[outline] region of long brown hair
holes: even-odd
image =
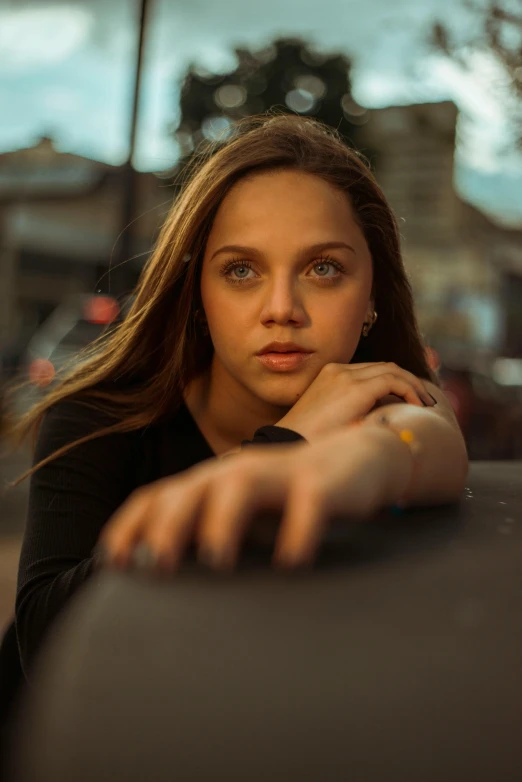
[[[430,369],[415,314],[411,287],[404,268],[396,219],[364,156],[346,145],[337,131],[314,118],[288,114],[273,110],[236,121],[228,140],[215,142],[200,150],[182,174],[185,180],[170,210],[135,289],[135,298],[125,320],[102,341],[86,348],[83,362],[67,375],[45,397],[19,420],[12,420],[8,433],[17,446],[31,434],[34,447],[41,422],[48,408],[62,400],[74,398],[90,406],[110,412],[115,422],[59,449],[24,474],[14,485],[54,458],[80,443],[109,433],[131,431],[154,423],[179,408],[185,386],[209,366],[214,351],[209,337],[202,333],[195,312],[202,307],[199,284],[204,250],[218,208],[232,186],[243,177],[258,172],[286,168],[317,175],[346,194],[369,247],[373,264],[373,297],[378,318],[368,336],[361,339],[351,362],[390,361],[440,386],[435,372]]]

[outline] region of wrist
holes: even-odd
[[[283,418],[276,422],[273,426],[285,429],[294,432],[302,438],[309,442],[310,438],[310,434],[305,426],[305,431],[300,423],[296,428],[293,424],[291,418],[284,416]]]

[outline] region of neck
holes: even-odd
[[[183,393],[184,400],[199,428],[217,455],[239,446],[244,439],[252,439],[255,430],[261,426],[277,423],[288,411],[288,407],[275,407],[255,397],[246,389],[220,370],[213,361],[209,370],[191,381]]]

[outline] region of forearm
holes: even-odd
[[[53,577],[52,573],[60,564],[59,560],[46,564],[50,575],[46,578],[41,574],[27,581],[17,594],[15,609],[17,634],[20,650],[22,668],[26,679],[30,678],[30,668],[32,660],[42,645],[43,641],[57,617],[64,609],[78,589],[90,578],[93,568],[93,557],[88,557],[72,567],[65,569],[65,561],[63,565],[64,569]]]
[[[379,407],[366,416],[361,425],[380,440],[386,468],[382,493],[382,507],[391,506],[400,500],[408,488],[408,505],[434,505],[457,501],[464,488],[468,472],[468,457],[464,439],[459,429],[439,414],[429,409],[398,403]],[[418,452],[413,455],[409,445],[401,440],[396,432],[402,429],[410,429],[418,445]],[[378,421],[384,414],[390,426]],[[412,474],[413,460],[415,460],[415,469]]]

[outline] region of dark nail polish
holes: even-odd
[[[228,549],[220,550],[206,546],[200,548],[198,552],[198,561],[203,565],[208,568],[221,570],[229,567],[231,557],[231,553]]]
[[[152,550],[146,543],[142,541],[132,551],[130,558],[130,562],[134,568],[144,571],[154,571],[157,566],[159,556],[159,552]]]
[[[295,554],[281,554],[273,558],[273,563],[277,569],[279,569],[285,572],[304,573],[308,572],[313,567],[314,561],[313,556],[307,555],[296,556]]]

